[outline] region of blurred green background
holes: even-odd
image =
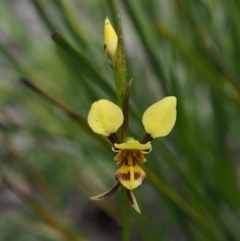
[[[92,240],[121,240],[121,208],[119,191],[112,197],[99,202],[90,201],[89,197],[108,190],[115,183],[114,176],[117,167],[113,159],[114,155],[108,142],[91,131],[86,124],[87,115],[92,102],[104,98],[116,102],[116,97],[113,74],[104,57],[103,50],[103,31],[104,19],[107,14],[116,30],[117,15],[121,14],[128,69],[128,79],[134,78],[130,101],[130,134],[137,139],[143,139],[144,129],[140,118],[148,106],[166,96],[175,95],[178,100],[176,125],[169,136],[153,141],[153,151],[145,157],[149,160],[142,166],[148,174],[144,184],[134,191],[141,210],[141,216],[130,208],[132,240],[167,241],[239,240],[240,214],[239,166],[240,144],[240,2],[236,0],[201,0],[197,1],[183,0],[102,1],[92,0],[0,0],[0,207],[0,240],[29,241],[67,240],[71,241]],[[75,120],[58,107],[19,82],[21,76],[28,79],[46,93],[78,114],[81,119]],[[55,31],[63,35],[57,35],[51,36]]]

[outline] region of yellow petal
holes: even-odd
[[[105,20],[104,31],[104,50],[105,56],[110,65],[112,64],[113,58],[116,51],[117,46],[118,38],[107,16]]]
[[[176,97],[172,96],[169,96],[152,105],[144,112],[142,120],[146,133],[150,134],[153,138],[155,138],[165,136],[169,134],[169,133],[172,129],[175,123],[176,119]]]
[[[89,112],[88,117],[88,123],[92,130],[96,133],[101,134],[105,136],[109,136],[110,134],[115,133],[122,124],[123,122],[123,114],[121,109],[116,105],[108,100],[103,99],[93,103]]]
[[[115,148],[123,150],[123,149],[136,150],[148,150],[150,149],[151,151],[151,146],[150,142],[149,142],[145,144],[138,143],[140,142],[136,140],[130,140],[125,143],[117,144],[116,142],[114,145]]]
[[[145,172],[142,169],[137,163],[133,162],[133,157],[130,155],[129,155],[126,160],[117,171],[115,174],[115,177],[117,180],[119,182],[126,188],[130,190],[132,190],[141,185],[144,180],[146,176]]]

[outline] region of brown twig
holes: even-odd
[[[94,135],[94,137],[102,141],[107,141],[107,139],[99,135],[96,135],[90,128],[88,124],[81,116],[71,109],[64,104],[52,97],[48,94],[25,78],[21,78],[20,81],[22,84],[35,92],[46,99],[51,103],[53,104],[59,108],[71,118],[79,124],[86,130],[87,130],[90,135]]]

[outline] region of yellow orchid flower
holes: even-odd
[[[142,119],[146,134],[141,142],[135,140],[131,137],[126,138],[125,142],[121,143],[117,140],[116,131],[119,129],[123,122],[123,115],[122,111],[118,106],[111,102],[103,99],[93,103],[88,115],[88,121],[89,125],[94,132],[107,136],[112,143],[112,147],[113,151],[118,152],[114,159],[120,166],[114,175],[118,183],[108,191],[92,198],[95,200],[100,200],[113,194],[117,190],[120,185],[124,186],[127,190],[129,200],[132,206],[140,213],[135,197],[131,191],[141,185],[147,175],[145,173],[139,165],[147,161],[143,155],[149,153],[152,149],[151,142],[154,138],[166,136],[172,129],[176,120],[176,97],[172,96],[162,99],[149,107],[144,113]]]
[[[114,160],[115,160],[117,164],[120,164],[120,167],[115,174],[115,178],[127,189],[132,190],[141,185],[144,180],[146,176],[145,172],[142,169],[138,164],[140,164],[146,162],[146,160],[143,155],[143,153],[149,153],[151,150],[151,146],[150,142],[146,143],[147,144],[142,144],[132,138],[127,138],[126,142],[124,143],[119,144],[115,143],[113,145],[113,150],[118,151],[120,152],[115,156]]]

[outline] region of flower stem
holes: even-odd
[[[126,91],[127,83],[127,74],[126,59],[124,47],[123,36],[122,29],[122,25],[120,16],[119,15],[118,22],[118,40],[116,52],[114,56],[113,63],[113,70],[115,78],[117,94],[118,105],[122,110],[124,105],[124,100]]]
[[[120,15],[118,21],[118,42],[116,52],[114,56],[113,63],[113,70],[115,78],[116,84],[116,90],[117,94],[118,106],[122,109],[124,117],[124,124],[121,129],[120,142],[122,142],[128,134],[128,104],[131,86],[131,82],[127,87],[127,76],[126,59],[123,40],[122,25]],[[123,241],[130,241],[130,233],[129,220],[128,203],[127,192],[126,188],[122,186],[121,189],[122,216],[122,218]]]
[[[122,227],[123,237],[123,241],[130,241],[130,233],[129,220],[128,203],[127,196],[127,192],[126,190],[122,185],[121,190],[121,195],[122,211]]]

